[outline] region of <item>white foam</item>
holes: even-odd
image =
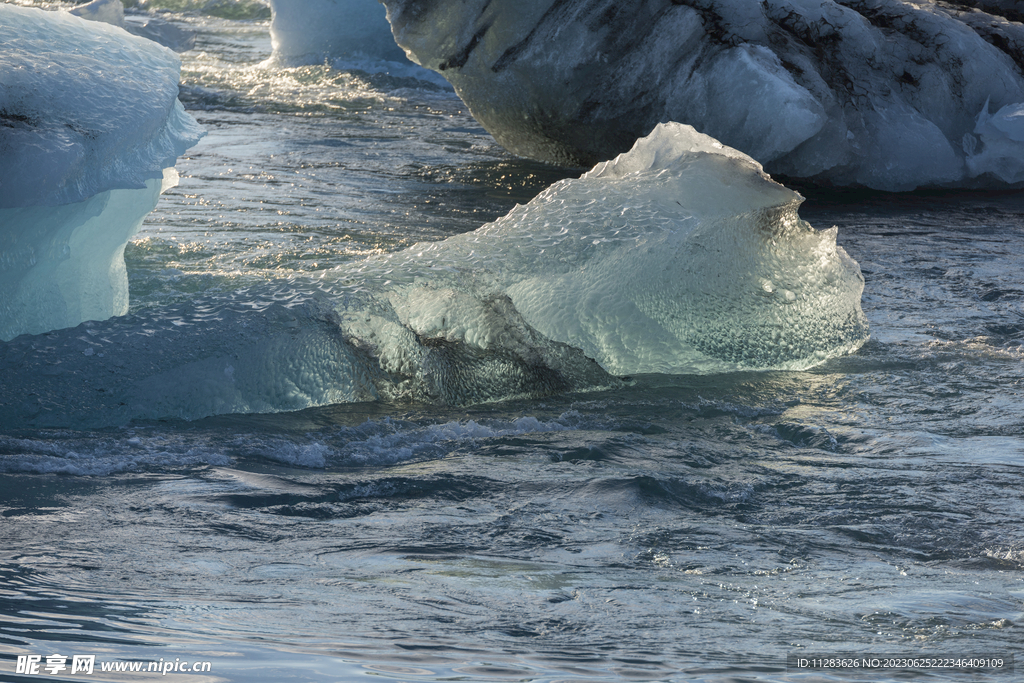
[[[206,466],[224,466],[230,464],[231,459],[216,449],[195,446],[187,442],[169,443],[162,437],[134,436],[124,440],[109,438],[74,440],[0,437],[0,472],[11,473],[64,474],[78,476],[105,476],[122,472],[163,471]]]
[[[357,429],[345,434],[345,439],[352,438],[337,450],[345,460],[365,464],[386,464],[405,461],[420,457],[442,457],[447,451],[439,445],[461,445],[480,440],[536,433],[560,432],[574,429],[567,413],[559,418],[551,421],[544,421],[532,416],[525,416],[510,421],[484,420],[451,421],[439,424],[419,425],[386,419],[382,421],[369,421]]]

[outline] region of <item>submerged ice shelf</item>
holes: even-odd
[[[0,346],[0,423],[42,426],[92,426],[122,424],[132,419],[195,418],[224,413],[285,411],[338,402],[381,400],[416,400],[462,405],[616,385],[618,375],[640,373],[702,373],[746,369],[803,369],[860,348],[869,333],[860,305],[863,282],[858,265],[836,244],[836,229],[817,231],[796,215],[802,197],[771,180],[751,158],[681,124],[663,124],[626,154],[599,165],[579,179],[560,181],[502,218],[475,231],[341,266],[304,285],[293,280],[212,296],[36,337],[24,336]]]
[[[682,121],[759,160],[770,173],[900,192],[923,186],[995,186],[1024,183],[1024,118],[1013,114],[1024,108],[1024,25],[974,8],[975,2],[912,3],[901,0],[704,0],[459,0],[383,0],[397,41],[416,62],[447,77],[478,120],[505,148],[524,156],[565,165],[587,166],[625,150],[662,120]],[[1007,3],[987,2],[986,11],[1000,12]]]
[[[160,191],[177,178],[173,171],[176,158],[199,140],[203,132],[177,99],[180,61],[171,50],[105,23],[84,20],[63,12],[49,12],[0,3],[0,191],[0,340],[26,333],[37,333],[127,312],[128,288],[122,254],[125,244],[154,206]]]

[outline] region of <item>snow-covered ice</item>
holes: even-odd
[[[177,177],[172,170],[177,157],[201,138],[201,130],[177,99],[180,60],[172,51],[106,23],[87,21],[70,14],[0,4],[0,191],[0,339],[75,325],[83,320],[121,314],[127,310],[127,284],[122,255],[125,243],[152,209],[163,186]]]
[[[1022,182],[1024,162],[1020,147],[995,134],[988,114],[1024,105],[1024,25],[967,6],[980,5],[995,13],[1014,3],[910,2],[899,0],[570,0],[383,0],[397,41],[416,62],[446,76],[480,122],[504,147],[520,155],[567,165],[587,166],[623,151],[662,120],[682,121],[754,157],[774,174],[897,191],[923,186],[983,186]]]

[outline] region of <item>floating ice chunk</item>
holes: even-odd
[[[362,298],[342,299],[338,309],[345,334],[373,351],[385,372],[416,377],[427,365],[425,350],[442,346],[484,358],[501,352],[532,361],[532,367],[559,368],[561,378],[588,371],[582,362],[570,368],[552,352],[536,353],[541,338],[580,351],[614,374],[712,372],[756,368],[802,369],[859,348],[867,338],[867,323],[859,305],[864,282],[857,265],[836,243],[836,229],[817,231],[796,215],[802,197],[771,180],[753,159],[679,123],[661,124],[629,152],[599,165],[577,180],[559,181],[528,204],[477,231],[338,269],[337,276],[376,300],[376,312]]]
[[[972,176],[991,175],[1007,183],[1024,183],[1024,101],[1004,106],[993,114],[989,113],[988,102],[979,114],[972,134],[964,135],[964,150],[967,155],[967,166]]]
[[[125,243],[154,205],[168,169],[202,134],[194,119],[185,112],[176,97],[180,62],[171,51],[105,23],[88,22],[64,12],[48,12],[0,4],[0,145],[0,339],[72,325],[85,320],[124,313],[127,308],[127,282],[122,255]]]
[[[451,86],[443,77],[410,61],[403,50],[395,42],[382,5],[376,0],[270,0],[273,12],[271,26],[273,48],[272,63],[288,67],[327,63],[336,69],[376,75],[374,86],[388,88],[426,87],[431,90],[450,90]]]
[[[201,137],[202,131],[177,100],[180,60],[172,51],[104,23],[87,22],[63,12],[51,12],[0,4],[0,103],[0,130],[4,133],[0,150],[0,208],[70,204],[111,189],[143,188],[148,179],[160,179],[164,168],[172,167],[177,157]]]
[[[620,380],[608,374],[721,372],[743,369],[803,369],[861,347],[869,333],[859,302],[864,283],[857,265],[836,243],[836,228],[818,231],[797,217],[801,196],[772,181],[753,159],[683,125],[668,122],[637,143],[631,151],[599,165],[579,179],[557,182],[528,204],[471,233],[338,267],[317,281],[318,295],[305,298],[290,281],[189,302],[48,334],[45,345],[26,335],[0,346],[0,424],[67,426],[122,424],[132,419],[175,417],[189,419],[224,413],[293,410],[335,402],[408,399],[467,404],[615,386]]]
[[[916,3],[903,0],[772,0],[683,0],[606,2],[594,0],[383,0],[397,41],[415,62],[445,75],[476,117],[501,145],[518,154],[563,165],[588,166],[621,152],[663,120],[681,121],[753,156],[772,173],[836,184],[857,184],[885,190],[907,190],[921,186],[977,185],[982,180],[966,166],[961,142],[987,98],[996,109],[1024,100],[1024,79],[1020,67],[1024,46],[1024,25],[957,5],[978,3]],[[997,0],[984,4],[994,12],[1013,4]],[[1002,183],[997,172],[983,180]],[[1015,147],[1005,154],[1021,160]]]
[[[272,15],[271,32],[274,56],[277,61],[285,65],[315,64],[343,56],[359,56],[389,60],[408,62],[404,52],[394,41],[384,8],[378,0],[271,0]]]
[[[180,53],[193,49],[195,45],[197,34],[193,31],[185,29],[162,19],[145,15],[130,15],[125,18],[124,28],[133,34],[153,41]]]
[[[165,20],[145,14],[126,17],[121,0],[92,0],[92,2],[77,6],[67,11],[71,14],[90,21],[96,21],[110,24],[124,29],[133,34],[156,42],[177,52],[183,52],[191,49],[195,46],[196,33],[179,27]]]
[[[123,254],[127,241],[136,233],[145,217],[154,209],[162,188],[169,185],[155,179],[147,181],[145,188],[108,190],[83,201],[59,206],[40,206],[0,209],[0,340],[8,340],[25,333],[33,334],[76,325],[85,320],[101,320],[128,311],[128,283]],[[174,169],[168,169],[169,178]]]

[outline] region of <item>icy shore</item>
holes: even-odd
[[[63,12],[51,12],[0,4],[0,189],[0,340],[26,333],[37,333],[124,313],[127,309],[127,282],[122,255],[125,244],[155,204],[161,189],[177,179],[172,169],[178,156],[197,142],[203,133],[177,99],[180,60],[171,50],[107,24],[85,20]]]

